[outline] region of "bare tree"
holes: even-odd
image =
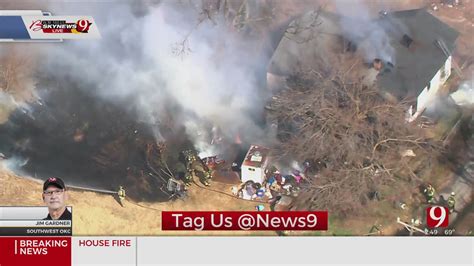
[[[26,99],[30,97],[32,84],[32,77],[34,58],[31,54],[20,52],[20,49],[23,51],[21,47],[17,49],[8,46],[0,55],[0,90],[15,97]]]
[[[348,81],[342,78],[346,74],[327,67],[324,72],[310,71],[289,77],[287,81],[288,88],[275,96],[269,107],[271,116],[278,122],[278,137],[281,143],[279,148],[281,157],[291,157],[298,160],[311,162],[313,174],[308,177],[307,184],[293,206],[298,209],[328,209],[337,214],[347,214],[360,208],[366,201],[370,193],[392,187],[402,186],[411,183],[418,184],[422,180],[415,174],[418,168],[422,167],[434,160],[439,149],[438,144],[426,138],[420,128],[405,123],[405,107],[403,102],[399,103],[386,102],[375,87],[367,86],[361,80]]]
[[[232,32],[243,32],[246,30],[259,32],[259,34],[263,35],[260,28],[263,24],[266,29],[271,23],[275,13],[274,3],[270,1],[244,0],[237,0],[233,1],[225,0],[203,0],[199,1],[190,1],[187,3],[180,3],[186,8],[192,8],[197,12],[198,17],[196,22],[183,37],[182,39],[174,43],[172,47],[172,51],[173,55],[182,57],[192,52],[191,45],[189,40],[192,34],[204,23],[212,23],[214,26],[219,24],[226,27]]]

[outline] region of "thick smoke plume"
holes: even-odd
[[[395,50],[390,43],[390,39],[386,31],[388,25],[384,25],[377,20],[377,15],[383,15],[385,11],[380,10],[380,13],[375,12],[375,15],[369,8],[368,4],[361,0],[351,1],[349,6],[348,1],[342,0],[336,0],[334,2],[337,13],[342,15],[340,22],[340,25],[345,35],[348,39],[359,43],[359,47],[366,61],[370,62],[375,58],[379,58],[385,61],[395,63]]]
[[[261,92],[262,86],[259,82],[258,75],[265,65],[256,48],[257,40],[243,37],[232,32],[219,16],[212,19],[203,18],[198,7],[171,1],[156,5],[144,7],[140,15],[135,8],[127,4],[107,5],[107,9],[81,11],[95,16],[102,37],[99,41],[69,42],[54,46],[54,58],[47,50],[44,68],[51,76],[64,75],[81,82],[98,96],[106,100],[120,103],[124,108],[137,113],[139,119],[153,126],[157,141],[163,141],[164,137],[161,131],[164,112],[185,127],[186,132],[201,152],[208,147],[209,131],[212,127],[217,127],[223,136],[232,139],[238,134],[244,134],[251,141],[263,134],[256,120],[262,108],[264,98]],[[67,13],[67,9],[60,12]]]

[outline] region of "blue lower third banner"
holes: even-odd
[[[30,36],[21,16],[0,16],[0,39],[22,39],[20,40],[30,39]]]

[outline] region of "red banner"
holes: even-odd
[[[57,29],[50,28],[46,29],[43,29],[43,32],[46,33],[71,33],[72,31],[71,29],[65,28],[59,28]]]
[[[7,266],[29,265],[40,266],[49,266],[53,265],[58,266],[71,266],[71,237],[0,237],[0,266]]]
[[[262,230],[269,231],[298,230],[328,230],[328,215],[327,211],[316,211],[312,212],[306,211],[266,212],[234,212],[226,211],[216,212],[176,212],[162,211],[162,230],[192,230],[196,231],[211,230]]]

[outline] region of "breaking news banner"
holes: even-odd
[[[71,266],[71,237],[38,237],[34,238],[28,237],[0,237],[0,265],[4,266],[27,265],[44,266],[42,265]]]
[[[102,237],[87,236],[66,238],[62,237],[21,237],[13,238],[0,236],[0,266],[32,265],[36,266],[123,265],[230,265],[357,265],[445,265],[472,266],[473,260],[472,253],[474,241],[468,237],[450,238],[445,237],[429,238],[387,237],[326,237],[322,238],[306,237],[232,237],[228,236],[212,237],[178,237],[174,236],[160,237]],[[267,250],[282,251],[275,256],[251,256],[256,253],[268,254]],[[420,256],[420,254],[442,254],[437,256]],[[343,256],[337,256],[343,251]]]
[[[72,236],[72,219],[64,220],[54,220],[48,219],[49,215],[48,208],[40,206],[36,207],[0,206],[0,236]],[[72,213],[72,208],[67,206],[68,213]]]
[[[101,37],[94,19],[90,16],[53,16],[48,12],[29,10],[0,10],[0,41],[6,42],[7,41],[30,41],[41,40],[60,41],[63,39],[94,39]]]
[[[217,230],[245,230],[274,231],[285,231],[289,230],[308,231],[328,230],[328,211],[293,211],[271,212],[258,212],[228,211],[184,211],[178,212],[162,211],[162,230],[175,230],[179,231],[186,230],[196,231]]]

